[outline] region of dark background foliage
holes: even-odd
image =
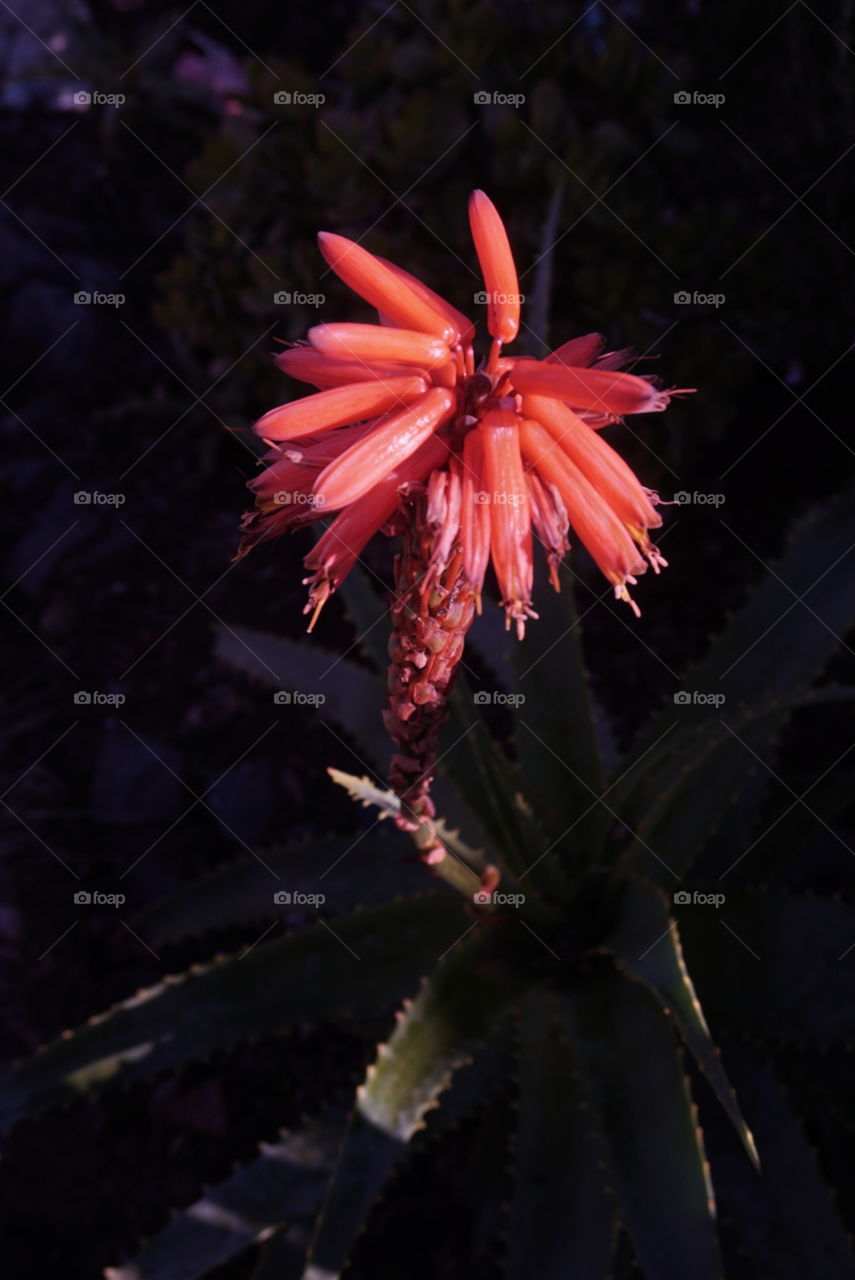
[[[282,709],[213,660],[214,626],[237,622],[296,636],[303,630],[300,562],[311,533],[230,564],[254,450],[245,432],[259,413],[295,392],[269,361],[275,338],[294,339],[322,318],[368,319],[367,310],[324,270],[313,239],[322,227],[360,238],[469,310],[479,283],[464,210],[472,187],[486,188],[505,217],[527,295],[537,294],[538,262],[548,251],[552,275],[549,316],[527,313],[522,342],[533,354],[594,328],[646,355],[671,385],[699,387],[698,394],[612,435],[645,482],[662,493],[723,494],[724,502],[666,508],[667,573],[639,586],[640,623],[606,597],[585,616],[586,647],[596,687],[621,736],[640,723],[780,548],[792,517],[834,493],[854,469],[847,393],[853,376],[852,219],[854,18],[851,5],[635,4],[337,3],[315,6],[79,0],[79,4],[3,6],[1,276],[4,324],[1,423],[12,458],[5,480],[2,939],[3,1055],[10,1060],[194,956],[157,956],[112,913],[76,908],[78,887],[126,893],[129,914],[206,867],[264,841],[359,823],[323,772],[327,764],[362,771],[348,746],[308,709]],[[371,1047],[361,1026],[245,1048],[236,1058],[22,1127],[6,1145],[4,1255],[13,1275],[95,1276],[160,1224],[165,1204],[182,1204],[252,1151],[254,1136],[294,1121],[331,1089],[354,1078]],[[466,1190],[460,1153],[429,1167],[448,1189],[442,1200],[424,1192],[424,1159],[377,1218],[381,1240],[426,1239],[408,1275],[491,1275],[492,1224]],[[793,1045],[777,1063],[846,1211],[845,1154],[852,1114],[827,1111],[849,1054],[822,1068]],[[837,762],[852,733],[843,715],[785,745],[769,819]],[[798,888],[838,890],[850,873],[841,822]],[[350,645],[350,631],[334,601],[315,634],[324,647]],[[604,594],[602,580],[575,550],[582,613]],[[123,706],[75,705],[76,690],[124,694]],[[78,290],[125,295],[118,307],[75,304]],[[279,291],[326,295],[323,307],[276,304]],[[74,504],[77,491],[124,495],[123,505]],[[74,102],[79,91],[126,95],[122,106]],[[325,95],[322,106],[276,103],[276,92]],[[360,1253],[358,1275],[399,1274]],[[377,574],[388,570],[386,547],[368,554]],[[524,102],[477,101],[482,95],[523,95]]]

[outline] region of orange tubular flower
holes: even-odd
[[[345,451],[322,472],[314,487],[315,496],[321,506],[340,507],[356,501],[416,450],[443,423],[450,419],[456,406],[456,397],[451,390],[435,387],[425,393],[415,405],[392,415]]]
[[[343,386],[327,390],[269,411],[255,425],[255,431],[261,438],[273,441],[293,440],[349,424],[387,410],[397,404],[406,405],[422,396],[427,389],[427,383],[421,377],[411,376]]]
[[[551,397],[566,402],[576,408],[586,410],[601,410],[616,415],[660,411],[668,404],[668,394],[659,392],[645,379],[630,374],[594,369],[571,368],[557,363],[550,364],[528,359],[515,361],[513,376],[515,390],[523,394],[529,393]]]
[[[488,317],[488,330],[497,343],[509,343],[517,336],[520,316],[519,291],[516,269],[506,231],[496,208],[483,191],[477,190],[470,197],[469,210],[470,226],[487,293]]]
[[[327,324],[317,326],[309,331],[309,340],[313,347],[329,356],[372,363],[393,361],[428,369],[450,361],[449,346],[441,339],[412,330],[385,328],[364,324]]]
[[[484,415],[480,431],[483,442],[483,477],[487,488],[479,495],[489,507],[493,562],[508,620],[516,620],[518,633],[522,636],[526,617],[536,617],[530,606],[533,575],[531,515],[520,449],[519,419],[516,412],[494,409]]]
[[[320,249],[328,264],[345,283],[389,318],[391,323],[402,327],[435,334],[450,343],[459,342],[461,334],[445,313],[435,310],[427,299],[396,272],[387,267],[377,258],[353,242],[341,236],[322,232],[318,237]]]
[[[543,546],[555,588],[570,526],[621,598],[639,612],[627,589],[649,565],[657,572],[665,563],[648,534],[661,524],[656,494],[646,489],[598,431],[628,414],[662,411],[676,392],[660,388],[653,378],[618,371],[633,358],[631,351],[604,352],[604,339],[595,334],[576,337],[541,360],[507,357],[502,349],[518,335],[521,297],[508,237],[496,208],[482,191],[470,197],[469,220],[487,296],[487,326],[493,342],[487,359],[475,364],[472,322],[416,278],[341,235],[321,233],[319,247],[330,268],[379,314],[379,323],[322,324],[276,358],[280,369],[320,390],[264,414],[253,430],[275,446],[264,460],[267,469],[250,483],[257,507],[244,518],[241,552],[281,532],[338,512],[307,560],[312,626],[323,603],[342,581],[374,532],[408,530],[410,593],[417,559],[424,578],[418,605],[441,610],[440,600],[454,600],[458,625],[480,602],[488,563],[492,561],[508,625],[521,634],[532,613],[532,529]],[[433,621],[417,642],[428,644]]]
[[[413,372],[401,366],[380,368],[375,364],[346,360],[332,359],[311,347],[298,345],[277,355],[274,360],[278,367],[296,379],[307,382],[321,389],[333,388],[358,382],[384,380]]]
[[[489,507],[483,500],[484,491],[482,432],[472,431],[465,436],[460,462],[461,482],[461,508],[460,533],[462,548],[464,574],[477,591],[478,609],[480,613],[480,592],[490,558],[491,542],[490,514]]]
[[[585,476],[556,444],[554,438],[537,422],[523,418],[520,424],[520,441],[523,453],[531,468],[560,493],[578,536],[609,581],[613,584],[616,596],[630,604],[637,616],[641,613],[628,593],[626,583],[636,583],[635,574],[645,571],[646,563],[639,555],[628,532],[613,510]]]

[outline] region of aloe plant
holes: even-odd
[[[258,1276],[342,1276],[377,1199],[414,1156],[445,1140],[465,1118],[487,1117],[479,1152],[486,1195],[498,1148],[508,1156],[504,1191],[496,1189],[505,1276],[608,1278],[632,1252],[649,1280],[722,1277],[714,1186],[697,1107],[711,1116],[714,1095],[743,1151],[718,1141],[744,1213],[752,1224],[735,1227],[761,1274],[853,1276],[855,1264],[832,1198],[764,1054],[734,1050],[781,1035],[817,1045],[852,1039],[855,1017],[839,958],[855,939],[855,914],[847,903],[779,891],[767,876],[810,840],[812,826],[781,818],[763,841],[764,885],[726,877],[762,826],[770,754],[792,716],[853,696],[852,688],[816,684],[855,615],[855,581],[838,564],[855,540],[855,503],[849,495],[800,524],[779,563],[752,592],[683,683],[723,695],[719,706],[664,704],[621,756],[602,758],[607,734],[585,670],[571,580],[537,603],[541,618],[503,666],[515,729],[509,752],[491,734],[463,675],[439,752],[444,775],[434,791],[437,835],[458,869],[454,885],[435,879],[417,858],[401,859],[420,834],[395,828],[402,801],[375,779],[331,770],[331,779],[380,819],[357,843],[337,835],[261,852],[266,865],[296,892],[326,895],[318,922],[163,980],[17,1064],[1,1082],[0,1114],[7,1127],[36,1112],[139,1080],[267,1033],[353,1014],[387,1016],[389,1033],[347,1106],[337,1100],[178,1213],[127,1262],[106,1271],[113,1280],[191,1280],[261,1243]],[[341,589],[366,660],[327,662],[314,642],[292,642],[231,627],[218,635],[220,657],[265,687],[326,689],[324,709],[372,771],[383,767],[381,737],[367,709],[383,705],[383,602],[364,577],[353,574]],[[133,926],[159,947],[238,925],[254,940],[259,922],[279,911],[254,859],[247,856],[147,909]],[[782,1232],[795,1270],[764,1270],[772,1232]],[[729,890],[721,907],[681,904],[681,894]],[[721,1057],[709,1026],[723,1028],[732,1052]],[[482,888],[487,867],[498,868],[500,892]],[[810,590],[809,608],[790,605]]]

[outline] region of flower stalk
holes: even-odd
[[[449,504],[459,504],[459,485],[444,474],[427,488],[410,494],[399,517],[403,545],[395,560],[395,596],[392,611],[393,630],[389,641],[388,708],[383,714],[384,724],[394,744],[389,783],[402,802],[398,825],[406,831],[419,832],[420,858],[429,865],[438,867],[449,856],[431,825],[436,812],[429,792],[436,764],[439,734],[448,714],[449,699],[476,606],[476,592],[463,572],[463,558],[457,538],[449,545],[445,533]]]

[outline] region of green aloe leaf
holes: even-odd
[[[851,754],[847,753],[806,788],[799,786],[796,795],[778,787],[777,809],[763,812],[762,817],[739,843],[717,849],[711,868],[713,874],[708,873],[709,860],[705,861],[702,870],[708,883],[719,877],[727,881],[731,871],[736,872],[731,882],[721,888],[735,889],[737,883],[747,877],[754,883],[764,883],[772,874],[786,875],[786,884],[800,883],[817,865],[817,852],[822,849],[824,855],[848,848],[847,841],[836,832],[841,819],[846,819],[855,802],[851,780]]]
[[[379,676],[384,677],[388,663],[388,643],[392,624],[389,592],[382,596],[371,581],[367,572],[357,563],[338,588],[346,613],[355,631],[355,643],[368,659]]]
[[[515,647],[516,695],[522,699],[515,711],[517,749],[520,765],[539,818],[551,842],[570,837],[570,849],[585,843],[584,814],[598,808],[598,798],[606,789],[596,723],[597,717],[586,671],[571,572],[564,566],[560,573],[561,593],[542,583],[535,597],[539,620],[527,626],[525,639]]]
[[[283,1132],[276,1143],[262,1144],[257,1155],[178,1214],[144,1244],[131,1262],[107,1272],[108,1280],[196,1280],[261,1241],[266,1241],[252,1280],[299,1280],[349,1117],[350,1106],[337,1105],[310,1121],[298,1132]],[[429,1115],[426,1132],[434,1142],[497,1092],[509,1075],[509,1045],[494,1054],[492,1044],[454,1076],[452,1084]]]
[[[617,1206],[608,1187],[605,1153],[580,1082],[577,1064],[567,1024],[555,1002],[542,995],[534,995],[524,1005],[519,1073],[519,1101],[514,1153],[513,1195],[510,1212],[507,1280],[528,1280],[532,1276],[576,1276],[599,1280],[610,1275],[617,1234]]]
[[[261,1245],[257,1262],[249,1280],[300,1280],[304,1270],[305,1254],[308,1243],[305,1233],[296,1228],[287,1231],[277,1231]]]
[[[489,732],[477,708],[475,696],[464,676],[458,676],[450,702],[450,714],[444,740],[450,738],[454,744],[444,762],[453,772],[455,784],[469,808],[477,814],[482,826],[495,847],[504,855],[504,863],[515,873],[524,872],[539,859],[545,848],[544,834],[531,811],[525,793],[526,783],[518,767],[511,762]]]
[[[513,656],[518,642],[515,634],[505,628],[501,611],[491,604],[480,614],[476,614],[467,637],[462,665],[471,683],[477,683],[473,669],[466,659],[472,652],[495,678],[500,688],[509,691],[513,690],[515,679],[513,664]]]
[[[322,894],[324,913],[349,911],[356,902],[367,907],[401,894],[424,889],[425,869],[406,856],[412,852],[405,836],[396,830],[380,828],[346,836],[330,835],[262,850],[257,857],[246,855],[221,867],[149,907],[135,917],[132,927],[156,949],[191,937],[237,925],[247,925],[280,915],[285,908],[273,900],[276,892],[285,891],[294,896]]]
[[[395,818],[400,812],[400,799],[391,791],[379,788],[366,777],[360,778],[332,768],[328,770],[333,781],[344,788],[353,799],[367,807],[377,808],[382,817]],[[431,824],[437,836],[448,852],[467,868],[472,870],[473,878],[477,878],[486,861],[483,851],[472,847],[462,840],[458,831],[450,829],[442,819],[432,819]]]
[[[797,523],[782,557],[769,571],[691,673],[687,688],[720,689],[726,696],[729,710],[742,702],[753,703],[763,696],[770,696],[808,685],[816,679],[855,621],[855,575],[852,571],[852,554],[855,549],[855,487],[850,488]]]
[[[755,818],[766,789],[756,783],[769,773],[763,762],[769,759],[784,723],[794,711],[855,700],[855,688],[838,686],[804,691],[739,709],[736,714],[724,713],[704,724],[687,727],[670,736],[680,754],[671,754],[656,768],[646,761],[643,774],[626,792],[616,788],[613,800],[615,810],[633,833],[633,841],[623,855],[628,869],[641,871],[673,886],[700,856],[732,808],[740,804],[743,823],[750,824]]]
[[[584,1082],[603,1133],[621,1212],[647,1280],[723,1280],[714,1221],[714,1202],[705,1164],[703,1144],[674,1032],[656,1001],[642,986],[613,971],[600,971],[580,980],[572,995],[574,1038]]]
[[[343,586],[347,607],[374,671],[321,647],[314,641],[296,641],[239,627],[221,628],[217,631],[216,656],[250,678],[273,690],[324,697],[317,709],[321,722],[331,722],[346,732],[356,745],[361,764],[385,778],[393,748],[382,722],[382,712],[387,704],[385,647],[388,640],[389,621],[383,622],[383,607],[364,575]],[[473,768],[472,745],[460,729],[442,747],[439,776],[435,777],[432,788],[434,802],[453,824],[466,830],[474,842],[481,842],[486,829],[482,824],[483,812],[469,807],[465,783]],[[494,761],[499,749],[485,737],[480,740],[481,750]],[[339,753],[334,734],[330,732],[330,748]]]
[[[813,684],[855,621],[855,575],[851,570],[851,557],[855,543],[855,491],[850,489],[797,524],[783,555],[750,593],[745,603],[711,645],[703,659],[688,672],[682,682],[683,692],[724,696],[722,707],[733,716],[739,707],[781,696]],[[708,705],[682,705],[677,719],[673,701],[667,703],[640,736],[622,767],[640,762],[675,724],[703,724],[709,715]],[[680,755],[676,740],[667,747]]]
[[[404,1006],[389,1042],[381,1048],[358,1093],[356,1105],[320,1221],[306,1277],[339,1276],[344,1266],[372,1202],[415,1133],[424,1126],[425,1115],[457,1071],[471,1058],[473,1049],[487,1038],[524,991],[523,979],[490,949],[490,932],[481,926],[473,936],[464,938],[448,952],[431,978],[424,981],[418,995]]]
[[[726,880],[715,887],[726,897],[720,907],[690,903],[677,909],[687,963],[711,1022],[777,1040],[827,1042],[855,1038],[855,1002],[851,999],[855,961],[855,908],[839,900],[795,896],[730,885]]]
[[[110,1085],[123,1085],[261,1035],[279,1032],[299,1024],[390,1005],[414,990],[422,976],[460,934],[463,918],[457,896],[442,892],[401,900],[322,923],[169,978],[139,993],[13,1067],[0,1082],[0,1128],[8,1127],[24,1116],[50,1106],[69,1102]]]
[[[269,689],[306,697],[323,698],[324,702],[315,704],[321,721],[333,721],[350,736],[367,758],[366,762],[383,773],[390,757],[390,744],[381,720],[381,713],[386,701],[385,685],[382,678],[349,659],[323,649],[314,642],[296,641],[235,626],[217,629],[215,651],[218,658]],[[272,713],[280,709],[271,702]],[[330,734],[331,747],[336,741]]]
[[[754,1177],[744,1163],[728,1162],[726,1152],[716,1153],[716,1167],[722,1168],[722,1186],[727,1185],[732,1202],[729,1215],[741,1239],[742,1248],[750,1258],[755,1276],[822,1277],[831,1280],[855,1280],[855,1258],[850,1237],[791,1102],[772,1070],[753,1056],[745,1053],[734,1068],[734,1078],[764,1155],[763,1178]]]
[[[105,1270],[106,1280],[198,1280],[275,1231],[279,1241],[277,1251],[280,1263],[291,1268],[291,1277],[300,1277],[311,1226],[319,1211],[347,1116],[336,1112],[312,1121],[300,1133],[284,1133],[276,1142],[262,1145],[258,1155],[173,1218],[143,1246],[129,1264]],[[304,1249],[286,1239],[286,1231],[304,1237]]]
[[[629,881],[624,886],[617,905],[617,919],[613,929],[603,942],[602,949],[613,957],[621,971],[643,983],[673,1020],[682,1037],[730,1118],[752,1162],[759,1168],[759,1160],[752,1135],[746,1124],[710,1033],[683,957],[678,930],[663,894],[652,884],[640,881]]]

